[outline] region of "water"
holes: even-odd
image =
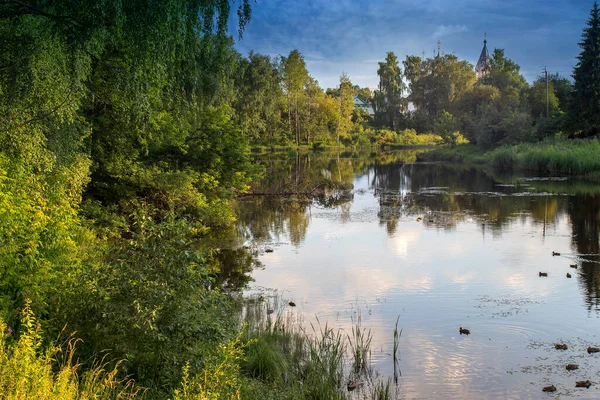
[[[247,242],[257,246],[262,267],[254,270],[249,290],[274,289],[298,305],[293,312],[300,313],[307,324],[318,318],[348,331],[359,314],[364,325],[373,331],[372,360],[376,371],[383,376],[392,376],[393,327],[399,315],[400,343],[398,395],[405,399],[532,398],[559,397],[600,398],[600,379],[589,389],[575,389],[576,380],[597,379],[600,374],[600,354],[587,355],[587,346],[600,346],[600,240],[600,185],[571,179],[502,176],[463,166],[414,163],[415,153],[396,153],[374,156],[301,156],[264,162],[268,170],[262,192],[285,187],[287,191],[308,190],[323,180],[354,185],[350,193],[330,190],[313,200],[258,196],[241,202],[239,228]],[[542,393],[542,387],[553,384],[559,389],[555,394]],[[567,351],[554,350],[553,343],[568,343]],[[566,363],[579,363],[579,371],[566,371]],[[470,329],[471,335],[458,335],[460,326]],[[539,277],[538,272],[547,272],[549,277]]]

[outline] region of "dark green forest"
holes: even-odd
[[[249,252],[225,253],[222,248],[235,246],[233,203],[263,172],[251,159],[250,147],[369,147],[470,142],[485,149],[502,145],[593,136],[598,133],[600,106],[600,18],[596,4],[585,29],[573,81],[557,74],[549,76],[549,113],[546,117],[546,78],[528,83],[502,49],[493,50],[489,75],[478,81],[472,64],[448,54],[427,58],[408,56],[401,63],[391,51],[378,67],[379,85],[376,91],[358,87],[343,73],[338,87],[324,90],[309,72],[299,50],[274,58],[256,53],[241,55],[234,48],[257,5],[247,0],[160,0],[5,0],[0,2],[0,307],[3,328],[0,359],[0,390],[10,398],[177,398],[339,398],[341,361],[334,332],[325,331],[322,342],[303,342],[287,332],[294,364],[273,349],[280,331],[254,338],[240,319],[242,282],[229,282],[222,272],[234,265],[239,276],[248,271],[254,261]],[[354,107],[354,95],[373,106],[374,116]],[[229,32],[230,19],[237,19],[238,32]],[[256,367],[263,361],[276,364],[275,368]],[[407,113],[408,101],[418,106],[416,111]],[[286,376],[264,375],[276,369]]]

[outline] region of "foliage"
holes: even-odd
[[[486,151],[474,145],[464,145],[451,149],[442,149],[423,154],[422,158],[429,160],[448,161],[460,163],[470,162],[475,163],[488,164],[500,170],[522,170],[533,171],[544,174],[561,175],[587,175],[597,173],[600,169],[600,161],[597,156],[600,146],[598,139],[588,140],[549,139],[543,142],[532,144],[526,143],[509,146],[503,146],[492,150]]]
[[[59,400],[80,399],[121,399],[134,398],[141,390],[134,387],[132,381],[119,381],[117,377],[117,369],[105,370],[106,363],[94,363],[91,368],[82,369],[81,365],[74,360],[76,340],[71,340],[61,347],[51,345],[44,349],[43,338],[39,323],[31,309],[31,302],[27,301],[21,315],[21,332],[12,331],[0,318],[0,390],[2,399],[55,399]],[[14,341],[11,336],[19,336]],[[56,362],[60,358],[63,362]]]
[[[82,273],[76,287],[64,297],[64,320],[69,330],[77,331],[84,342],[86,352],[91,355],[109,347],[116,358],[125,358],[129,361],[122,367],[125,373],[156,393],[167,393],[180,381],[182,368],[188,362],[193,371],[198,371],[206,361],[207,351],[222,342],[235,331],[236,323],[230,299],[213,286],[214,278],[212,271],[219,271],[219,266],[211,252],[194,249],[196,228],[184,220],[168,215],[164,221],[156,222],[156,216],[149,205],[135,204],[127,238],[108,243],[103,252],[103,262]]]
[[[181,388],[174,391],[174,400],[184,400],[199,399],[203,400],[234,399],[239,399],[241,390],[242,380],[240,374],[240,364],[244,359],[244,348],[246,345],[241,342],[242,330],[237,337],[223,344],[219,345],[214,355],[209,357],[202,372],[194,376],[190,377],[190,364],[184,365]]]
[[[394,131],[398,125],[401,114],[404,108],[402,96],[405,89],[405,85],[402,79],[402,71],[399,65],[396,55],[392,52],[388,52],[385,61],[379,63],[379,67],[377,71],[379,78],[379,87],[374,96],[374,102],[376,118],[380,127],[386,126]]]
[[[409,99],[431,119],[435,119],[445,110],[450,110],[450,105],[466,91],[472,87],[477,79],[472,65],[466,61],[460,60],[455,55],[439,55],[432,58],[423,59],[415,56],[408,56],[404,62],[405,70],[405,77],[409,82],[410,95]]]
[[[458,130],[458,122],[449,112],[445,111],[435,120],[434,130],[437,135],[440,135],[444,143],[454,145],[466,143],[466,139],[462,136]]]
[[[583,31],[582,40],[579,44],[581,48],[581,52],[577,58],[578,62],[574,69],[573,76],[574,79],[572,112],[576,116],[577,128],[583,131],[587,135],[592,135],[597,134],[600,127],[600,82],[597,77],[600,76],[600,64],[597,62],[600,57],[600,13],[597,2],[594,2],[587,24]]]
[[[551,82],[548,83],[548,102],[547,104],[546,93],[547,86],[544,78],[540,78],[534,82],[530,90],[529,100],[532,118],[539,118],[545,116],[548,108],[549,115],[552,115],[559,111],[559,102],[555,92],[554,84]]]

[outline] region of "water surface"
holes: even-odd
[[[270,188],[309,191],[317,181],[353,184],[352,192],[326,191],[314,200],[298,197],[258,196],[241,202],[239,228],[247,240],[259,249],[272,248],[273,253],[260,252],[261,268],[253,271],[251,289],[274,288],[298,305],[292,312],[300,313],[307,324],[318,319],[351,332],[352,320],[361,315],[363,325],[373,331],[372,360],[376,371],[384,376],[392,375],[393,329],[398,316],[401,329],[399,395],[403,398],[450,399],[483,398],[600,398],[600,354],[587,355],[587,346],[600,346],[599,275],[600,186],[585,181],[555,177],[501,176],[466,166],[415,163],[415,154],[396,153],[372,156],[304,155],[276,160],[272,157],[262,161],[267,169],[264,191]],[[589,389],[575,389],[575,381],[589,379],[596,384]],[[553,383],[559,390],[554,394],[541,393],[542,387]],[[555,351],[553,343],[568,343],[568,351]],[[566,363],[579,363],[580,370],[566,371]],[[470,336],[458,335],[461,326],[471,330]],[[548,278],[539,277],[539,272],[547,272]]]

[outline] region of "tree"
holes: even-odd
[[[434,126],[434,132],[438,135],[442,137],[444,143],[454,145],[461,143],[465,143],[466,141],[459,131],[459,125],[457,120],[453,117],[454,116],[445,110],[436,120]]]
[[[573,89],[573,85],[571,81],[567,78],[559,75],[558,71],[557,73],[553,74],[548,74],[549,82],[553,84],[555,90],[555,94],[557,98],[559,107],[561,111],[567,111],[572,94]]]
[[[463,92],[459,98],[453,103],[451,108],[453,113],[460,122],[461,130],[470,142],[476,143],[479,135],[477,121],[481,114],[491,106],[496,107],[500,96],[499,90],[495,87],[488,85],[475,85],[470,90]]]
[[[476,81],[476,76],[471,64],[452,55],[443,55],[423,60],[415,56],[408,56],[404,62],[405,68],[405,77],[409,82],[410,94],[409,99],[433,121],[442,112],[450,109],[450,105],[464,92],[470,89]]]
[[[307,83],[309,76],[304,59],[300,52],[296,49],[291,51],[288,57],[282,58],[283,74],[283,81],[285,90],[288,100],[288,117],[290,134],[293,126],[295,135],[295,141],[297,146],[299,145],[300,133],[298,106],[298,98],[302,93]],[[292,124],[292,101],[293,103],[294,124]]]
[[[279,106],[281,102],[282,92],[280,83],[281,79],[277,64],[268,56],[251,52],[247,60],[242,58],[240,78],[236,84],[238,91],[238,96],[235,102],[235,106],[237,113],[237,119],[244,135],[255,141],[273,140],[280,112]]]
[[[547,109],[548,108],[551,117],[555,112],[559,111],[559,101],[556,95],[555,87],[553,82],[546,83],[545,77],[541,77],[535,81],[529,91],[529,104],[532,117],[537,119],[541,117],[545,117]],[[547,106],[547,97],[548,99],[548,107]],[[547,89],[548,91],[548,97],[547,94]]]
[[[394,129],[398,124],[403,108],[402,100],[402,95],[405,89],[405,85],[402,79],[402,71],[399,65],[396,55],[392,52],[388,52],[384,62],[379,62],[379,67],[377,73],[380,80],[379,87],[374,96],[374,101],[376,118],[382,124]]]
[[[587,24],[583,31],[582,40],[579,44],[581,52],[577,58],[578,62],[574,69],[573,76],[574,80],[572,112],[578,128],[582,130],[585,135],[594,135],[599,133],[600,125],[600,14],[597,3],[598,2],[594,2]]]
[[[352,115],[354,107],[354,88],[348,76],[345,73],[340,76],[339,95],[339,107],[340,109],[337,130],[337,142],[338,146],[340,137],[346,138],[349,135],[352,123]]]
[[[510,59],[505,57],[504,49],[494,49],[490,62],[491,68],[490,72],[483,81],[484,84],[491,85],[499,89],[502,98],[505,104],[511,103],[515,106],[521,104],[525,104],[524,97],[528,88],[528,85],[525,79],[520,73],[520,66]]]
[[[353,88],[354,95],[358,96],[360,99],[367,103],[370,103],[372,99],[373,95],[373,93],[371,89],[367,87],[363,88],[357,85],[354,85]]]

